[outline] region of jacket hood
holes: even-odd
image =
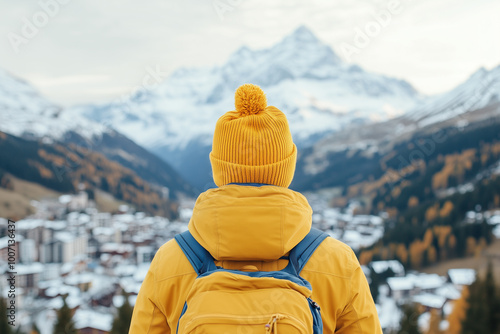
[[[290,189],[276,186],[227,185],[222,187],[208,190],[200,195],[197,200],[188,227],[194,238],[217,260],[236,260],[240,261],[267,260],[275,260],[286,254],[306,236],[311,227],[312,210],[304,196]]]

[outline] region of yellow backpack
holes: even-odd
[[[319,306],[311,299],[312,289],[311,284],[300,276],[301,271],[317,247],[329,235],[317,229],[311,229],[308,235],[295,247],[289,253],[289,263],[283,270],[266,272],[246,272],[235,270],[227,270],[216,266],[213,257],[187,231],[174,237],[198,275],[188,295],[178,322],[176,333],[181,334],[229,334],[280,333],[295,334],[318,334],[323,332],[323,328]]]

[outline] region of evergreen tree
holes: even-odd
[[[63,306],[59,310],[57,314],[57,319],[54,328],[54,334],[76,334],[77,330],[75,329],[75,325],[72,319],[73,315],[72,316],[72,311],[68,306],[64,297],[63,300]]]
[[[109,334],[117,334],[128,333],[130,326],[132,317],[133,309],[128,300],[128,295],[123,292],[124,302],[118,309],[118,313],[113,322],[112,328]]]
[[[477,278],[475,282],[470,286],[469,292],[469,296],[467,299],[468,306],[465,317],[462,323],[462,334],[471,334],[475,333],[494,334],[499,333],[500,325],[500,300],[496,290],[491,261],[488,265],[486,276],[484,280]]]
[[[12,328],[12,326],[8,324],[7,311],[7,307],[6,300],[2,297],[0,295],[0,333],[4,334],[11,334],[13,333]]]
[[[400,321],[400,328],[397,334],[421,334],[421,333],[418,327],[418,317],[420,315],[415,304],[408,304],[403,306],[403,313],[402,317]]]
[[[480,279],[478,279],[469,287],[469,296],[467,299],[468,306],[464,320],[462,322],[461,334],[475,334],[479,333],[486,334],[491,334],[488,329],[488,310],[485,301],[486,299],[484,285]]]
[[[380,282],[380,278],[378,274],[370,267],[370,283],[369,285],[371,294],[374,301],[376,304],[378,297],[379,293],[378,289],[379,289]]]
[[[493,273],[493,269],[491,261],[488,263],[488,267],[484,283],[485,295],[485,301],[488,312],[488,319],[487,321],[490,334],[491,333],[496,333],[499,328],[500,322],[500,301],[497,292]]]

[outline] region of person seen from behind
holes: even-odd
[[[268,106],[264,92],[256,85],[246,84],[239,87],[235,94],[235,110],[227,112],[217,121],[210,158],[214,181],[218,188],[207,190],[198,197],[188,227],[190,234],[213,260],[214,268],[254,273],[280,271],[288,266],[291,252],[312,230],[312,209],[303,195],[288,188],[294,176],[297,153],[285,114],[275,107]],[[300,270],[300,277],[310,283],[312,294],[310,298],[320,310],[322,323],[320,330],[324,333],[382,333],[377,313],[366,278],[354,253],[350,247],[331,237],[325,237]],[[199,328],[187,331],[182,315],[193,310],[186,301],[191,297],[193,285],[199,275],[177,240],[172,239],[163,245],[155,255],[137,298],[129,334],[208,333]],[[277,333],[280,324],[286,324],[286,315],[273,317],[262,328],[262,333]],[[237,330],[242,333],[254,333],[250,327],[244,327]],[[214,301],[213,310],[218,308],[221,301]],[[232,307],[244,307],[245,301]],[[288,330],[281,328],[282,333],[293,333]],[[198,323],[214,321],[207,318]],[[229,284],[240,284],[233,279]],[[219,329],[219,333],[230,332]]]

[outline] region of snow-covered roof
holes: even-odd
[[[111,331],[113,321],[113,317],[111,314],[82,309],[78,309],[75,313],[73,317],[75,324],[75,329],[92,328],[107,332]]]
[[[63,195],[59,196],[59,203],[63,204],[67,204],[72,201],[73,196],[68,194]]]
[[[146,264],[142,264],[137,267],[137,270],[133,277],[138,282],[142,282],[145,278],[150,266],[150,264],[148,263]]]
[[[64,263],[60,268],[60,270],[61,274],[65,274],[69,273],[73,270],[74,266],[74,264],[70,262],[66,262],[68,263]]]
[[[380,304],[376,304],[378,316],[382,329],[394,328],[398,328],[401,316],[401,312],[394,299],[388,298],[379,297]]]
[[[346,230],[342,236],[339,240],[343,241],[345,243],[355,250],[357,250],[362,247],[366,247],[370,246],[380,239],[383,235],[383,231],[379,229],[374,228],[369,235],[362,234],[357,230]]]
[[[66,303],[70,309],[73,309],[83,304],[83,302],[82,298],[78,295],[69,295],[66,299]],[[49,309],[59,310],[63,305],[63,298],[61,297],[57,297],[49,300],[46,304],[46,308]]]
[[[460,298],[461,294],[462,293],[458,290],[454,284],[450,284],[448,283],[439,288],[435,291],[435,294],[442,296],[450,300],[455,300]]]
[[[414,287],[414,281],[412,277],[405,276],[407,277],[391,277],[387,279],[387,283],[392,291],[408,291],[413,289]]]
[[[138,294],[141,286],[142,285],[142,281],[139,282],[134,279],[130,278],[124,278],[119,281],[119,283],[123,290],[127,293]]]
[[[26,264],[18,264],[15,266],[15,270],[17,273],[17,275],[38,274],[44,271],[44,267],[42,263],[34,262],[36,263]]]
[[[16,223],[16,229],[19,230],[28,230],[33,229],[39,227],[43,227],[56,230],[62,230],[66,228],[67,227],[67,223],[68,222],[59,220],[60,221],[53,221],[41,219],[35,219],[27,218],[29,219],[24,219],[17,222]]]
[[[442,296],[439,296],[434,294],[424,293],[425,294],[421,294],[414,296],[413,297],[413,301],[427,307],[438,309],[441,309],[445,303],[446,302],[446,298]]]
[[[101,247],[101,252],[116,252],[121,253],[132,252],[134,249],[133,245],[129,244],[109,243],[104,243]]]
[[[386,271],[390,268],[396,275],[404,275],[405,272],[404,267],[399,261],[395,260],[391,260],[387,261],[372,261],[370,264],[375,272],[375,273],[380,274]]]
[[[492,231],[493,235],[497,238],[500,239],[500,225],[497,225]]]
[[[7,236],[0,238],[0,249],[7,248],[8,246],[8,242],[10,238]]]
[[[73,297],[78,297],[80,293],[79,289],[75,287],[63,284],[59,285],[48,287],[45,293],[48,297],[55,297],[59,295],[69,295]]]
[[[475,280],[476,275],[476,271],[474,269],[462,268],[457,268],[455,269],[449,269],[448,271],[448,275],[452,283],[458,285],[468,285],[472,284]]]
[[[396,291],[412,290],[413,288],[428,289],[436,289],[443,286],[447,279],[436,274],[427,274],[421,273],[419,274],[409,274],[404,277],[391,277],[387,279],[387,283],[391,289],[391,290]]]
[[[116,232],[117,231],[113,228],[109,227],[95,227],[92,231],[95,236],[98,235],[104,235],[111,236],[115,234]]]
[[[420,274],[414,279],[415,285],[415,286],[420,288],[423,289],[436,289],[442,286],[446,282],[446,278],[440,276],[436,274]]]
[[[94,280],[95,280],[97,275],[94,274],[89,272],[83,272],[85,273],[74,274],[70,275],[65,278],[65,283],[72,286],[80,284],[89,283],[90,283]]]
[[[383,224],[383,220],[381,217],[370,215],[356,215],[352,217],[351,223],[356,225],[359,224],[370,224],[380,226]]]
[[[137,267],[136,265],[128,264],[121,264],[119,265],[118,265],[113,269],[114,273],[114,275],[118,277],[133,276],[136,271]]]
[[[118,215],[113,215],[113,220],[119,222],[123,222],[127,223],[129,222],[133,222],[137,221],[137,218],[132,214],[116,214]]]
[[[488,223],[492,225],[495,225],[500,224],[500,215],[494,215],[488,219]]]
[[[75,240],[76,237],[75,234],[67,231],[61,231],[54,234],[54,239],[55,239],[64,243],[69,243]]]

